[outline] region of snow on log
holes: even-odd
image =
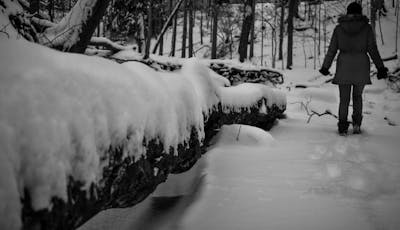
[[[190,169],[206,150],[207,145],[223,124],[242,123],[267,128],[271,126],[273,120],[284,112],[286,104],[285,97],[264,85],[251,84],[229,88],[221,87],[218,78],[210,76],[210,70],[194,58],[184,62],[182,70],[170,73],[160,72],[138,62],[128,62],[121,64],[103,58],[63,53],[25,41],[0,40],[0,67],[2,71],[0,78],[0,199],[0,229],[74,229],[102,210],[110,208],[120,208],[132,206],[142,201],[172,173],[180,173]]]
[[[133,46],[124,46],[112,41],[107,38],[103,37],[92,37],[90,40],[90,41],[89,45],[94,46],[102,46],[108,50],[112,51],[113,52],[121,51],[127,49],[133,49]]]
[[[253,83],[259,83],[273,85],[284,84],[284,79],[282,74],[277,70],[254,66],[253,64],[247,63],[241,63],[237,61],[229,60],[202,60],[203,64],[207,65],[211,69],[218,74],[228,79],[231,85],[236,85],[244,82]],[[122,63],[128,61],[138,61],[150,66],[157,70],[163,70],[172,71],[180,69],[185,60],[181,58],[169,57],[155,55],[151,55],[149,59],[144,60],[140,54],[133,50],[123,50],[111,56],[111,59],[115,59],[117,62]]]

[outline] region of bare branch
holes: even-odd
[[[309,104],[311,103],[311,97],[305,102],[295,102],[290,104],[300,104],[301,108],[303,108],[306,112],[308,116],[307,123],[310,123],[312,117],[316,115],[319,117],[326,115],[328,115],[333,117],[336,119],[338,119],[338,116],[334,114],[329,110],[327,109],[322,113],[320,113],[316,111],[309,108]]]

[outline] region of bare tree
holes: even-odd
[[[152,8],[150,4],[147,7],[147,28],[145,48],[145,52],[144,59],[148,59],[150,55],[151,38],[152,36],[152,19],[153,21],[152,12]]]
[[[217,3],[217,0],[214,0],[213,3],[213,16],[212,33],[212,42],[211,55],[211,59],[216,59],[217,57],[217,40],[218,22],[218,17],[219,7]]]
[[[245,0],[244,6],[244,10],[242,27],[239,45],[239,61],[242,62],[247,58],[247,50],[248,46],[249,36],[254,15],[253,15],[252,11],[252,7],[253,3],[256,0]]]
[[[283,49],[284,31],[284,24],[285,6],[285,0],[281,0],[280,4],[281,4],[280,24],[279,41],[279,49],[278,60],[283,60]]]
[[[186,57],[186,45],[187,35],[188,13],[188,1],[185,1],[184,8],[183,22],[182,39],[181,57],[184,58]]]
[[[253,16],[252,19],[251,27],[250,40],[250,50],[249,57],[250,59],[254,57],[254,48],[255,32],[255,12],[256,4],[256,0],[254,0],[252,3],[252,12],[251,12]]]
[[[293,64],[293,31],[294,25],[293,27],[294,16],[295,4],[296,0],[289,0],[288,19],[287,18],[288,24],[288,38],[287,57],[286,69],[291,69]]]
[[[188,53],[189,57],[193,57],[193,36],[194,18],[194,12],[193,8],[194,4],[193,5],[193,0],[186,0],[190,2],[188,2],[189,25],[189,32],[188,37],[189,41],[189,48]]]

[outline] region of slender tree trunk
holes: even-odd
[[[171,22],[175,15],[178,11],[180,6],[184,0],[180,0],[177,3],[175,7],[170,14],[167,20],[164,24],[162,29],[161,30],[160,34],[157,39],[156,43],[153,49],[153,53],[156,53],[158,46],[161,41],[164,34],[167,30]],[[172,4],[171,2],[170,4]]]
[[[318,6],[318,59],[321,54],[321,3],[319,3]]]
[[[371,26],[373,30],[374,35],[376,38],[376,16],[377,12],[376,1],[378,0],[371,0],[370,3],[370,14]]]
[[[39,14],[40,6],[40,0],[30,0],[30,8],[29,10],[31,14]]]
[[[203,30],[203,7],[201,7],[200,10],[200,44],[203,45],[203,35],[204,37]]]
[[[188,6],[189,4],[189,11],[188,9],[189,17],[189,32],[188,36],[189,40],[189,52],[188,50],[189,57],[193,57],[193,35],[194,17],[193,4],[193,0],[187,0],[189,1]]]
[[[150,50],[152,34],[152,19],[153,21],[152,13],[152,9],[151,5],[149,5],[147,11],[147,28],[145,50],[145,54],[144,59],[148,59],[150,55]]]
[[[212,42],[211,55],[211,59],[216,59],[217,57],[217,40],[218,22],[218,17],[219,7],[217,3],[215,2],[218,0],[214,0],[213,3],[213,15],[212,32]]]
[[[289,0],[288,19],[287,18],[288,24],[288,38],[287,57],[286,69],[291,69],[293,64],[293,30],[294,14],[295,0]]]
[[[399,16],[400,2],[398,1],[397,0],[396,7],[397,11],[396,20],[396,28],[395,43],[395,51],[397,55],[399,55],[398,52],[398,46],[399,30]]]
[[[313,64],[314,69],[316,69],[317,55],[317,32],[314,28],[313,44],[314,50],[314,55],[313,53],[314,59],[314,66]],[[314,15],[314,19],[315,21],[319,20],[317,18],[317,8],[318,8],[317,4],[315,4],[314,9],[315,14]],[[315,28],[317,28],[317,25],[315,25]]]
[[[255,20],[256,22],[255,16],[256,0],[254,0],[252,3],[252,15],[253,15],[251,27],[250,44],[250,50],[249,57],[251,60],[254,56],[254,48],[255,32]]]
[[[323,27],[324,33],[323,31],[324,36],[323,34],[324,38],[324,54],[326,53],[327,43],[327,26],[326,22],[327,18],[327,10],[325,2],[324,3],[324,12]]]
[[[264,49],[264,33],[265,29],[264,20],[264,5],[265,4],[261,3],[262,7],[261,5],[261,23],[262,27],[261,36],[261,66],[263,66]]]
[[[245,2],[244,9],[244,13],[242,27],[239,45],[239,61],[242,62],[247,58],[247,52],[249,36],[254,15],[252,13],[252,5],[254,0],[246,0]]]
[[[48,16],[49,14],[50,21],[54,21],[54,0],[49,0],[48,3],[47,7],[48,11]]]
[[[280,26],[279,43],[279,49],[278,60],[283,60],[283,49],[284,31],[284,23],[285,7],[284,0],[282,0],[281,3],[281,9],[280,22]]]
[[[171,49],[170,56],[174,57],[175,55],[176,45],[177,29],[177,21],[178,15],[177,13],[174,17],[173,24],[173,28],[171,42]]]
[[[182,42],[181,57],[184,58],[186,57],[186,51],[187,45],[186,47],[187,33],[188,15],[188,11],[187,0],[184,4],[184,9],[183,22]]]

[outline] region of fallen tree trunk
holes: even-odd
[[[212,113],[205,124],[205,140],[201,143],[193,130],[189,142],[179,145],[177,155],[165,152],[162,145],[155,140],[151,140],[145,147],[148,153],[146,158],[135,159],[123,157],[123,148],[119,146],[110,146],[108,153],[110,160],[108,165],[104,170],[102,178],[98,185],[92,184],[89,194],[81,190],[82,184],[70,178],[68,185],[68,203],[57,198],[53,199],[51,210],[33,211],[28,193],[23,200],[23,217],[24,229],[57,229],[62,230],[75,229],[84,223],[100,211],[111,208],[122,208],[131,207],[139,203],[154,191],[159,184],[165,181],[170,173],[181,173],[189,170],[206,151],[211,139],[224,124],[246,124],[256,126],[268,130],[272,127],[276,118],[281,117],[285,109],[275,104],[268,108],[268,113],[260,113],[261,107],[265,105],[266,98],[262,98],[249,109],[245,108],[228,110],[221,105]]]
[[[154,191],[159,184],[165,181],[170,173],[181,173],[189,170],[206,151],[211,139],[224,124],[246,124],[256,126],[268,130],[273,126],[275,120],[283,114],[285,108],[275,105],[267,109],[270,111],[265,115],[259,112],[266,99],[261,99],[249,109],[245,108],[224,112],[221,106],[212,113],[204,125],[206,137],[203,143],[199,142],[194,130],[189,141],[178,146],[178,155],[164,152],[162,144],[153,139],[145,147],[148,153],[147,157],[138,159],[130,158],[123,158],[123,148],[119,146],[110,146],[108,153],[111,162],[105,169],[99,185],[92,184],[89,194],[81,190],[82,184],[72,179],[68,182],[68,203],[57,198],[53,199],[51,210],[33,211],[28,194],[23,200],[23,217],[24,229],[55,229],[64,230],[75,229],[101,211],[110,208],[122,208],[131,207],[139,203]]]
[[[277,71],[271,69],[255,67],[256,66],[247,66],[240,63],[234,63],[229,61],[213,60],[205,60],[204,63],[206,65],[212,70],[218,74],[228,79],[231,85],[235,85],[246,82],[251,83],[256,83],[277,85],[285,83],[284,82],[283,74]],[[182,68],[181,59],[169,59],[172,61],[158,60],[155,58],[157,57],[145,59],[137,58],[133,58],[133,56],[141,56],[139,55],[133,55],[128,58],[122,58],[117,55],[107,57],[118,62],[119,63],[123,63],[131,61],[136,61],[145,64],[158,71],[174,71],[178,70]]]
[[[265,85],[248,83],[231,87],[219,87],[207,68],[195,59],[188,60],[179,73],[161,73],[136,62],[120,64],[105,59],[63,53],[27,42],[10,40],[0,43],[0,68],[6,72],[0,78],[0,109],[7,112],[0,113],[0,164],[2,171],[0,178],[0,189],[4,195],[3,207],[13,207],[0,210],[4,218],[0,219],[0,229],[75,229],[99,212],[105,209],[131,207],[143,200],[172,173],[181,173],[191,168],[206,150],[211,139],[222,125],[237,123],[254,125],[268,130],[286,109],[286,100],[283,94]],[[65,63],[73,63],[73,67],[65,66]]]

